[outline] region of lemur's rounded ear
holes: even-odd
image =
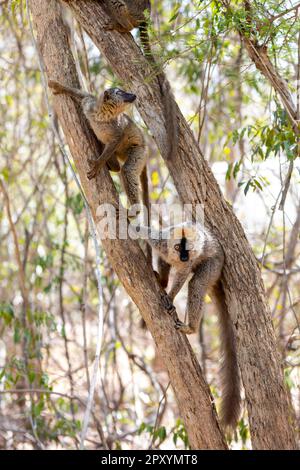
[[[105,90],[103,94],[104,99],[107,99],[109,96],[109,94],[107,90]]]
[[[180,244],[176,244],[174,247],[176,251],[180,251],[181,247],[181,245]]]

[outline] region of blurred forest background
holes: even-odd
[[[50,125],[36,52],[32,43],[25,1],[0,1],[0,150],[0,449],[29,449],[33,448],[66,449],[78,448],[93,369],[98,333],[98,296],[95,269],[95,253],[82,198],[63,157]],[[298,418],[300,401],[299,380],[299,306],[300,298],[299,229],[300,225],[299,162],[299,142],[281,102],[270,83],[253,64],[238,32],[246,14],[241,1],[230,2],[234,9],[226,9],[228,2],[153,0],[151,35],[153,47],[164,65],[179,106],[187,119],[224,193],[244,227],[262,270],[287,383]],[[101,274],[104,308],[104,326],[100,365],[100,374],[85,444],[86,448],[141,449],[151,448],[170,449],[188,449],[188,441],[167,376],[150,335],[142,326],[139,312],[124,291],[103,253],[101,253]],[[257,40],[266,46],[274,67],[286,81],[299,111],[300,105],[300,3],[293,1],[268,1],[253,1]],[[191,341],[218,406],[219,402],[218,367],[219,363],[217,320],[209,296],[199,336],[193,335]],[[74,47],[85,80],[92,91],[98,93],[106,87],[119,85],[108,66],[80,27],[75,23]],[[148,133],[150,186],[151,201],[171,204],[179,201],[174,185],[150,135]],[[237,431],[229,440],[232,449],[250,449],[247,415],[244,408]],[[184,312],[186,297],[185,290],[176,299],[179,315]],[[279,210],[288,173],[292,175],[283,209]],[[137,112],[133,110],[133,118],[147,131]],[[28,314],[24,316],[24,305],[28,306]]]

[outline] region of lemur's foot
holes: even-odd
[[[165,309],[167,310],[168,314],[172,315],[176,314],[176,310],[174,305],[173,304],[171,299],[166,292],[162,296],[161,301],[162,299],[162,303]]]
[[[90,180],[96,177],[97,173],[98,172],[94,169],[92,169],[88,171],[87,174],[87,178]]]
[[[61,90],[59,90],[57,82],[56,82],[53,80],[49,80],[48,83],[49,88],[51,88],[53,95],[56,95],[62,93]]]
[[[111,31],[115,29],[116,29],[116,25],[112,20],[111,22],[108,18],[107,20],[104,20],[103,25],[103,30],[107,31]]]
[[[99,165],[97,161],[93,159],[88,159],[88,163],[90,167],[90,168],[87,172],[87,178],[89,179],[93,179],[98,174],[99,170]]]
[[[193,328],[177,319],[175,322],[175,328],[181,332],[182,333],[187,334],[191,334],[195,333],[195,330]]]

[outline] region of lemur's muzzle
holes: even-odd
[[[136,99],[136,95],[134,94],[129,93],[125,92],[122,93],[122,97],[124,101],[124,102],[128,102],[131,103],[135,101]]]
[[[175,250],[179,252],[180,261],[185,262],[187,262],[189,259],[189,251],[187,248],[187,239],[184,237],[183,236],[180,242],[180,243],[175,245]]]

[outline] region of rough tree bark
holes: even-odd
[[[246,397],[253,449],[292,449],[296,447],[289,402],[286,394],[275,337],[259,268],[242,228],[223,196],[184,118],[178,109],[180,138],[178,154],[167,164],[183,203],[203,203],[206,220],[224,248],[226,260],[222,279],[237,339],[238,355]],[[185,421],[192,446],[196,448],[224,448],[224,442],[210,408],[208,392],[187,342],[174,331],[172,320],[166,315],[162,315],[161,292],[150,272],[145,276],[147,269],[145,260],[136,244],[129,241],[105,242],[104,247],[113,266],[129,294],[140,309],[160,351],[165,360],[182,416]],[[78,20],[104,55],[117,75],[138,97],[137,107],[154,137],[163,156],[168,152],[164,136],[163,110],[159,89],[155,81],[146,80],[152,74],[148,64],[130,35],[104,31],[103,26],[105,15],[99,3],[91,0],[76,0],[67,2]],[[96,152],[96,145],[72,101],[66,97],[55,98],[55,105],[74,158],[84,189],[93,209],[101,202],[115,202],[113,187],[106,171],[102,171],[96,182],[88,183],[85,176],[86,158]],[[31,0],[33,12],[41,46],[49,77],[77,86],[72,62],[66,48],[66,38],[61,38],[63,27],[55,9],[54,0],[46,4],[41,0]]]
[[[220,428],[210,391],[202,376],[201,369],[186,337],[175,330],[174,321],[165,309],[163,301],[164,293],[158,284],[154,274],[147,264],[146,259],[137,242],[130,240],[103,240],[103,246],[115,271],[126,290],[138,307],[154,339],[160,355],[164,360],[178,404],[180,413],[185,424],[192,449],[228,449],[223,434]],[[68,143],[85,193],[90,205],[95,221],[97,207],[104,203],[110,203],[117,207],[118,201],[116,191],[108,171],[104,168],[96,179],[88,182],[86,174],[88,168],[87,159],[102,151],[101,146],[87,125],[80,109],[70,97],[60,95],[53,98],[54,107]],[[54,0],[31,0],[30,4],[38,40],[38,45],[44,61],[47,77],[78,87],[79,85],[74,62],[68,44],[66,28],[62,20],[58,3]]]

